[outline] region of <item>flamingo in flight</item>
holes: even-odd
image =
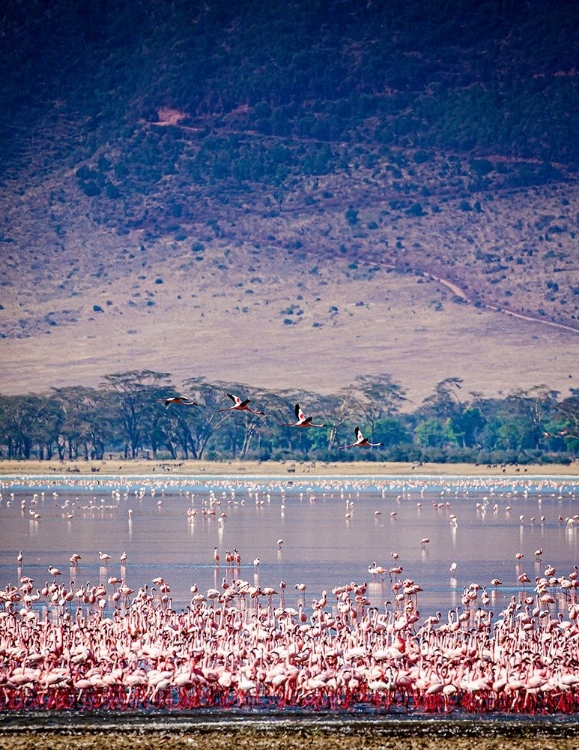
[[[368,439],[364,437],[361,431],[359,425],[355,429],[356,442],[352,443],[341,447],[344,449],[352,447],[379,447],[385,445],[382,443],[371,443]]]
[[[233,406],[218,410],[222,412],[231,410],[246,411],[257,415],[264,416],[264,412],[252,410],[249,406],[250,400],[246,399],[242,401],[238,396],[228,393],[227,392],[227,396],[234,402]]]
[[[288,426],[306,428],[313,427],[324,428],[328,426],[324,424],[318,424],[312,423],[312,417],[306,417],[301,409],[299,404],[295,404],[295,412],[297,421],[294,423],[286,423],[279,426]]]
[[[198,406],[198,404],[185,396],[177,396],[173,397],[169,397],[162,399],[157,400],[162,401],[167,408],[174,404],[177,404],[187,406]]]

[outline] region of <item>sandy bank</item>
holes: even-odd
[[[31,461],[0,460],[0,475],[27,474],[102,474],[122,475],[149,474],[169,475],[173,474],[196,475],[253,475],[290,477],[294,475],[309,475],[385,476],[392,475],[484,476],[491,475],[503,476],[532,475],[566,475],[579,476],[579,460],[569,465],[555,464],[533,464],[526,466],[494,466],[467,464],[450,464],[430,463],[418,465],[409,463],[379,462],[367,461],[335,463],[313,462],[283,462],[232,461],[222,462],[185,460],[169,461],[115,459],[103,461]]]

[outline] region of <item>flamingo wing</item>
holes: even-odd
[[[246,406],[250,403],[250,399],[246,399],[243,401],[238,401],[240,402],[237,404],[235,404],[241,408],[247,407]]]
[[[360,442],[360,443],[364,441],[364,437],[361,431],[359,426],[358,425],[355,429],[356,442]]]
[[[227,395],[234,403],[237,406],[241,404],[241,400],[239,397],[229,393],[227,393]]]
[[[298,422],[304,422],[306,418],[306,416],[300,408],[300,404],[296,404],[296,415]]]

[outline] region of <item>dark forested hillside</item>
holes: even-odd
[[[40,131],[50,142],[54,127],[63,151],[81,147],[87,156],[112,138],[122,138],[127,148],[139,145],[146,159],[147,144],[132,142],[139,119],[157,120],[159,106],[175,107],[190,117],[189,125],[219,132],[257,132],[267,135],[312,137],[327,142],[365,137],[387,145],[478,151],[576,164],[579,157],[578,84],[575,74],[579,53],[579,9],[574,3],[525,0],[521,3],[429,0],[391,0],[387,2],[348,0],[239,1],[156,0],[56,0],[49,4],[39,0],[5,3],[0,20],[0,98],[4,158],[18,156],[31,131]],[[173,169],[178,152],[167,133],[160,172]],[[321,171],[333,166],[329,157],[312,167]],[[192,175],[203,176],[202,163],[191,167]],[[289,159],[308,160],[307,149]],[[269,157],[284,164],[288,155],[278,154]],[[231,175],[243,177],[242,164]]]

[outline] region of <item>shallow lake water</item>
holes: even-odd
[[[191,602],[193,584],[201,594],[240,578],[258,586],[274,588],[273,604],[280,604],[280,582],[285,581],[285,605],[295,607],[301,602],[307,608],[327,590],[329,604],[336,603],[330,592],[336,585],[367,582],[366,597],[379,608],[396,596],[387,573],[383,580],[369,571],[369,566],[402,567],[401,579],[411,579],[422,588],[417,600],[421,618],[461,606],[464,589],[474,582],[488,589],[491,609],[498,614],[514,596],[520,601],[533,593],[535,578],[543,575],[548,564],[555,568],[554,576],[568,576],[579,562],[579,483],[575,477],[466,478],[452,477],[273,478],[261,477],[63,477],[5,477],[0,484],[0,587],[18,583],[23,575],[34,579],[35,589],[52,580],[47,566],[55,566],[70,585],[106,583],[114,575],[136,591],[143,585],[159,589],[151,580],[162,576],[169,586],[173,609],[185,608]],[[568,600],[561,591],[549,606],[551,613],[567,612]],[[226,554],[237,549],[242,558],[239,570],[226,565]],[[71,566],[69,559],[74,552],[82,556],[77,566]],[[517,578],[524,572],[532,582],[524,587]],[[100,560],[99,551],[111,556],[107,563]],[[503,583],[497,587],[490,584],[495,577]],[[119,561],[123,551],[128,556],[124,565]],[[218,566],[214,560],[215,547],[220,558]],[[24,556],[21,564],[16,560],[20,550]],[[295,587],[305,583],[305,594]]]

